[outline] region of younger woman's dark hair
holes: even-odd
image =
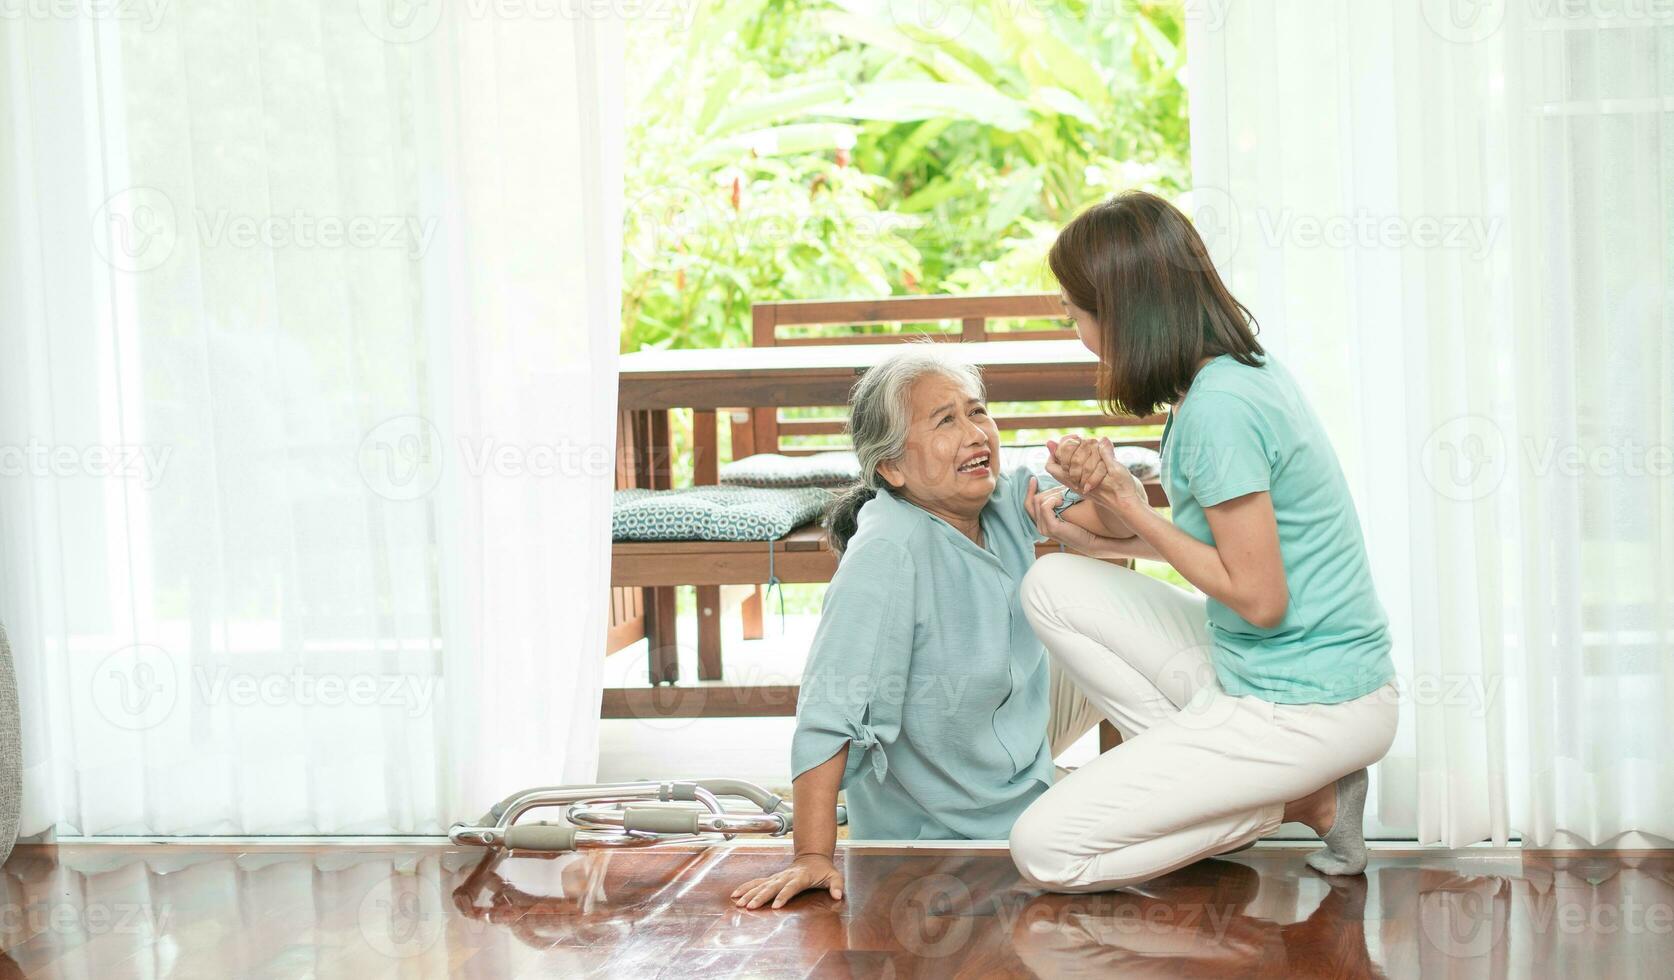
[[[860,376],[851,392],[847,428],[859,462],[860,480],[839,494],[827,508],[825,520],[832,549],[840,556],[858,529],[859,509],[879,492],[890,492],[877,469],[881,463],[899,458],[905,449],[911,422],[910,394],[914,382],[927,375],[938,374],[958,379],[980,398],[984,390],[980,370],[946,351],[946,345],[934,342],[912,342]]]
[[[1258,366],[1265,352],[1256,339],[1255,317],[1226,288],[1216,271],[1203,242],[1188,218],[1169,202],[1148,192],[1129,191],[1086,209],[1061,230],[1049,253],[1049,266],[1070,303],[1092,315],[1098,326],[1099,363],[1097,395],[1110,414],[1143,417],[1183,397],[1202,358],[1229,354],[1245,365]]]

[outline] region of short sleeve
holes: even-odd
[[[1192,393],[1179,427],[1171,434],[1175,442],[1174,464],[1187,489],[1200,506],[1207,508],[1253,492],[1270,490],[1275,455],[1273,431],[1257,409],[1243,398],[1217,390]]]
[[[888,771],[885,748],[899,737],[912,652],[915,611],[914,568],[907,550],[887,541],[873,539],[846,552],[828,588],[802,681],[791,753],[793,779],[829,760],[846,744],[852,743],[841,785],[846,786],[867,766],[880,781]]]

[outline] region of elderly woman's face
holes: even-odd
[[[901,458],[881,465],[879,471],[891,485],[919,504],[960,514],[978,514],[997,486],[999,434],[997,425],[989,415],[985,401],[969,390],[960,379],[931,374],[916,381],[909,397],[911,415],[908,440]]]

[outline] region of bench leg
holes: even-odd
[[[649,680],[652,685],[677,682],[679,677],[675,595],[675,587],[656,587],[646,589],[645,609],[649,667]]]
[[[745,599],[741,606],[741,612],[743,623],[743,640],[761,640],[764,636],[763,611],[763,598],[761,586],[757,585],[749,597]]]
[[[699,681],[717,681],[722,679],[721,624],[721,591],[719,586],[698,586],[696,590],[696,600],[699,636],[698,645]]]

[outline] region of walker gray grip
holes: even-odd
[[[504,845],[508,849],[553,852],[567,852],[575,849],[577,828],[571,826],[536,822],[527,824],[516,824],[505,830]]]
[[[695,785],[700,786],[718,797],[732,796],[745,799],[769,812],[780,808],[785,803],[779,796],[747,781],[731,779],[704,779],[696,781]]]
[[[626,831],[641,831],[663,834],[695,834],[699,832],[698,821],[703,811],[652,807],[626,807],[624,811],[623,826]]]

